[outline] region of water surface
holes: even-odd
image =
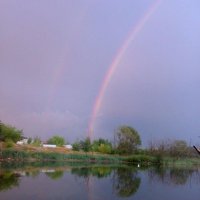
[[[31,166],[14,166],[10,164],[8,165],[3,165],[0,169],[0,199],[5,200],[11,199],[20,200],[35,200],[33,199],[41,200],[62,200],[67,199],[98,200],[102,199],[107,200],[120,199],[157,200],[174,200],[176,199],[187,200],[191,199],[196,200],[200,198],[200,170],[195,168],[191,169],[183,168],[165,168],[159,167],[141,168],[129,166],[99,166],[95,165],[91,166],[87,165],[83,166],[63,165],[49,165],[39,164],[33,167]]]

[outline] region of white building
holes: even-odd
[[[46,148],[56,148],[56,145],[52,144],[43,144],[43,147]]]
[[[65,148],[69,150],[72,150],[72,145],[68,144],[69,145],[64,145]]]
[[[28,138],[23,138],[23,139],[19,141],[18,140],[16,144],[20,145],[24,145],[28,144]]]

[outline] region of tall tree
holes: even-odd
[[[81,144],[81,148],[82,146],[83,151],[88,152],[91,150],[91,141],[89,137],[86,138],[86,139],[80,142]]]
[[[3,141],[11,140],[12,142],[16,142],[22,138],[22,130],[18,130],[18,129],[12,126],[2,123],[0,123],[0,140]]]
[[[115,134],[116,134],[117,149],[119,153],[124,154],[128,154],[132,153],[136,150],[139,145],[141,145],[141,141],[139,133],[133,128],[129,126],[122,126],[118,128]]]

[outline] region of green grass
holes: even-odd
[[[122,161],[121,157],[106,155],[93,154],[89,153],[88,154],[84,153],[80,154],[80,153],[67,153],[47,152],[36,152],[20,151],[13,149],[5,149],[1,151],[0,155],[0,159],[3,160],[11,160],[26,161],[30,160],[43,161],[64,161],[71,160],[78,161],[104,163],[114,162],[118,162]]]
[[[18,150],[11,148],[7,149],[3,149],[0,153],[0,160],[5,161],[18,161],[22,162],[31,161],[57,161],[55,162],[62,161],[66,161],[90,163],[100,163],[104,164],[115,163],[125,163],[133,165],[141,164],[139,165],[142,166],[156,165],[171,166],[189,166],[187,167],[196,166],[200,166],[200,159],[198,158],[178,158],[158,156],[154,156],[142,154],[138,154],[129,156],[109,155],[101,154],[86,153],[82,152],[77,153],[73,152],[63,153],[54,152],[32,151],[22,150]]]
[[[161,157],[157,156],[141,155],[130,155],[132,156],[123,157],[123,161],[126,162],[134,164],[150,165],[155,164],[159,165],[162,164],[163,160]]]

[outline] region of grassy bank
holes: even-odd
[[[1,151],[0,156],[0,160],[3,161],[20,161],[18,162],[27,161],[71,161],[75,162],[96,163],[103,163],[107,164],[112,163],[126,163],[134,165],[136,164],[145,165],[157,164],[161,164],[161,159],[160,161],[157,157],[142,155],[137,155],[127,156],[113,155],[99,154],[95,153],[73,152],[71,151],[67,153],[54,152],[48,151],[29,151],[23,150],[9,149],[5,149]]]
[[[122,162],[122,157],[118,156],[103,155],[99,154],[85,153],[73,153],[75,152],[68,153],[48,152],[31,152],[19,150],[11,149],[5,149],[1,151],[0,158],[1,161],[48,161],[65,161],[88,162],[103,163]]]
[[[200,158],[175,158],[171,157],[155,156],[142,154],[138,154],[129,156],[111,155],[95,153],[90,153],[70,151],[62,152],[64,151],[56,151],[48,150],[42,151],[36,150],[32,151],[25,149],[21,149],[9,148],[7,149],[2,149],[0,152],[0,161],[3,162],[13,161],[20,162],[24,162],[37,161],[41,162],[54,161],[58,162],[63,161],[71,162],[96,163],[108,164],[113,163],[124,163],[132,165],[147,166],[151,165],[174,166],[181,166],[181,165],[190,167],[193,166],[200,166]]]

